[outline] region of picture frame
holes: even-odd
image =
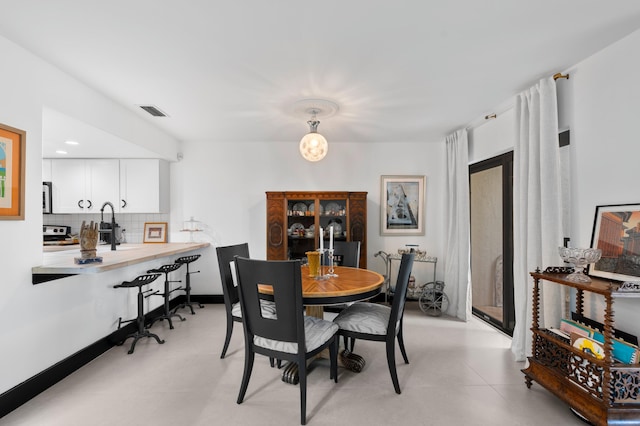
[[[424,218],[425,214],[425,176],[415,175],[382,175],[380,184],[381,188],[380,204],[381,208],[380,215],[380,234],[388,236],[417,236],[425,234]]]
[[[0,220],[24,220],[25,212],[25,182],[26,146],[26,132],[0,123]]]
[[[589,275],[617,281],[640,281],[640,203],[634,204],[600,205],[596,207],[591,243],[591,248],[602,249],[602,254],[600,260],[593,264],[588,265],[587,271]]]
[[[145,222],[144,226],[143,243],[167,243],[167,232],[168,222]]]

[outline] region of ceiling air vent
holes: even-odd
[[[151,105],[139,105],[140,107],[141,108],[150,114],[155,117],[166,117],[167,115],[156,107]]]

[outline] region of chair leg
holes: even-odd
[[[281,360],[271,357],[269,358],[270,364],[270,365],[273,369],[277,364],[277,368],[280,369],[282,366],[282,362]]]
[[[398,342],[405,364],[409,364],[408,356],[407,356],[405,348],[403,338],[402,329],[401,327],[397,336],[398,340]]]
[[[239,393],[237,401],[238,404],[242,404],[248,385],[252,371],[255,355],[253,351],[250,348],[245,351],[245,362],[243,376]]]
[[[300,393],[301,415],[301,425],[306,425],[306,401],[307,379],[307,373],[306,360],[303,358],[298,360],[299,381]]]
[[[233,329],[233,319],[229,317],[228,316],[227,321],[226,335],[224,344],[220,358],[224,359],[227,350],[230,342]]]
[[[349,352],[353,352],[353,350],[355,343],[355,338],[350,338],[346,336],[343,336],[344,340],[344,345],[345,349],[349,351]]]
[[[330,379],[333,378],[335,383],[339,382],[338,381],[337,367],[338,345],[338,337],[336,336],[330,346]]]
[[[397,375],[395,360],[395,339],[390,342],[386,343],[387,356],[387,360],[390,373],[395,390],[396,394],[401,394],[401,391]]]

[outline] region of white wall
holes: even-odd
[[[443,256],[444,234],[443,224],[445,157],[444,143],[333,143],[329,140],[329,152],[326,158],[315,164],[303,159],[299,153],[297,143],[286,142],[273,144],[251,143],[236,144],[184,143],[184,159],[180,162],[172,164],[172,206],[171,213],[173,230],[192,216],[207,225],[209,241],[218,246],[249,242],[251,257],[266,258],[266,191],[325,190],[368,191],[367,212],[367,267],[384,274],[384,261],[373,255],[378,251],[394,252],[406,244],[418,244],[430,254],[439,258],[438,279],[442,279],[444,268]],[[419,237],[381,237],[379,232],[380,210],[380,175],[426,175],[426,235]],[[222,294],[217,264],[199,265],[204,275],[194,276],[192,283],[194,294]],[[416,279],[420,282],[432,281],[432,270],[425,264],[415,269]]]
[[[570,235],[573,247],[590,247],[596,205],[632,203],[640,203],[640,194],[637,183],[640,142],[638,138],[637,122],[640,115],[640,86],[636,77],[640,71],[640,30],[632,34],[567,70],[570,75],[569,80],[558,80],[559,112],[559,130],[571,129],[570,157],[571,215]],[[495,156],[513,148],[515,137],[515,116],[512,109],[470,132],[470,155],[472,163]],[[616,327],[640,336],[640,315],[638,311],[640,300],[628,299],[615,301]],[[602,322],[602,305],[599,298],[587,299],[586,314]]]
[[[175,158],[178,147],[175,141],[105,97],[52,67],[0,36],[0,50],[3,60],[0,70],[0,122],[26,131],[26,144],[25,221],[0,221],[0,284],[2,291],[0,302],[0,340],[2,347],[0,370],[0,394],[115,330],[118,316],[125,314],[130,302],[127,295],[111,287],[124,279],[129,279],[153,266],[151,262],[113,272],[91,276],[80,276],[38,285],[31,284],[31,268],[42,263],[42,230],[41,193],[42,171],[42,113],[45,105],[64,112],[98,128],[110,130],[114,134],[141,145],[152,145],[159,157]]]
[[[576,246],[585,247],[590,246],[596,205],[640,203],[640,191],[638,187],[638,161],[640,157],[640,142],[638,138],[638,122],[640,115],[640,85],[637,78],[640,71],[640,30],[578,64],[570,69],[573,99],[571,100],[573,113],[568,120],[571,124],[573,153],[572,200],[574,207],[572,237]],[[616,324],[620,328],[640,336],[640,300],[636,299],[615,300]],[[601,314],[600,304],[596,304],[591,312]]]

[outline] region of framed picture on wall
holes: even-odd
[[[167,222],[145,222],[144,226],[143,243],[167,243]]]
[[[621,281],[640,281],[640,204],[621,204],[617,205],[602,205],[596,207],[592,237],[591,248],[602,249],[602,254],[600,260],[588,266],[588,273],[594,276]]]
[[[425,200],[425,176],[383,175],[381,179],[381,191],[380,234],[404,236],[425,234],[424,220]]]
[[[0,220],[24,220],[25,192],[25,159],[26,155],[25,146],[26,132],[6,125],[0,124]]]

